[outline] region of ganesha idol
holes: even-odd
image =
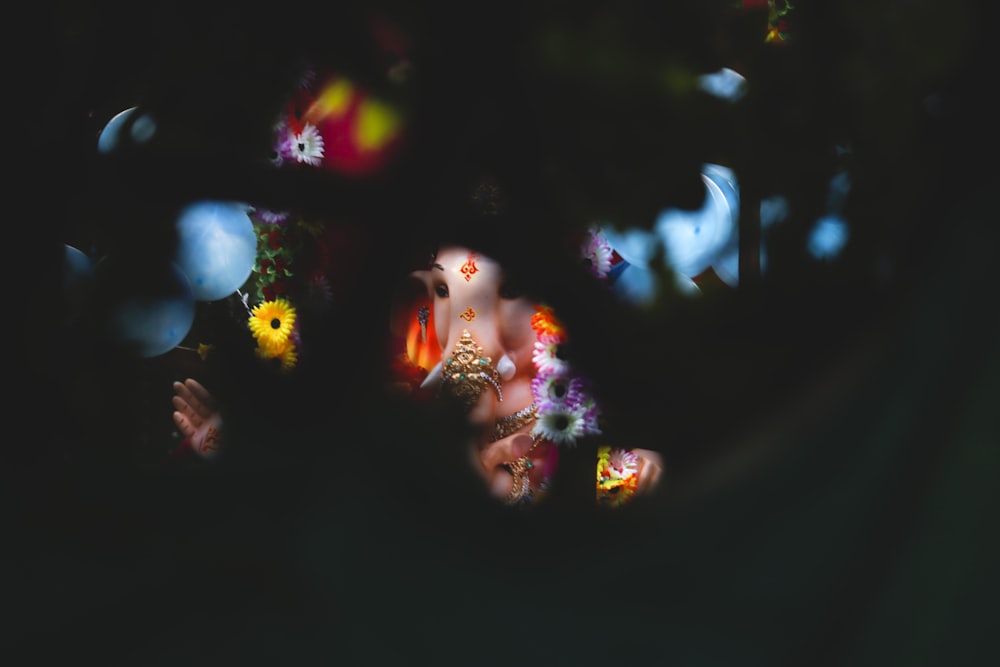
[[[419,296],[405,301],[393,315],[395,333],[405,340],[400,374],[410,382],[404,385],[420,396],[457,402],[470,425],[472,462],[493,496],[510,506],[523,506],[540,501],[553,482],[561,455],[587,439],[600,443],[602,415],[591,384],[564,359],[560,349],[569,335],[552,310],[511,289],[502,266],[492,258],[467,247],[448,245],[438,248],[427,266],[412,272]],[[656,485],[662,466],[660,455],[653,451],[602,445],[597,448],[596,500],[601,505],[620,506]]]

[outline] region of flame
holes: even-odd
[[[406,349],[407,359],[412,363],[428,371],[436,365],[441,359],[441,351],[438,344],[433,315],[428,319],[426,335],[426,341],[421,341],[421,331],[419,323],[415,317],[411,319],[411,323],[408,329],[406,339]]]

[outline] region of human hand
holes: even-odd
[[[516,433],[484,445],[479,448],[476,466],[484,477],[491,495],[510,504],[520,501],[526,494],[528,498],[544,487],[549,472],[546,464],[552,444],[545,441],[539,441],[537,448],[531,436],[526,433]],[[517,465],[517,461],[528,466],[526,470]],[[527,481],[527,487],[520,486]]]
[[[646,449],[635,448],[632,451],[639,456],[638,477],[638,486],[637,491],[640,493],[648,493],[658,486],[663,470],[664,464],[662,456],[659,452]]]
[[[214,458],[218,455],[222,438],[222,420],[214,398],[207,389],[194,379],[189,378],[182,382],[173,382],[175,394],[172,400],[174,408],[173,419],[179,430],[188,440],[194,453],[208,459]]]

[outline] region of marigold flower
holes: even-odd
[[[551,307],[547,306],[540,306],[530,321],[532,329],[540,336],[544,335],[557,337],[561,340],[565,335],[565,330],[555,317]]]

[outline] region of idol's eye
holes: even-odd
[[[443,298],[447,298],[449,295],[449,293],[447,285],[443,283],[440,283],[435,286],[435,292],[438,297]]]

